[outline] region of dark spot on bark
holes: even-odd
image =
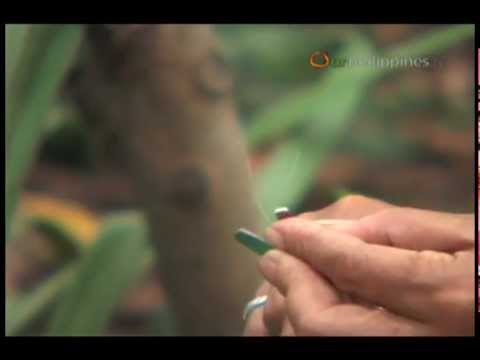
[[[212,50],[205,62],[198,68],[198,74],[196,78],[196,84],[201,93],[208,97],[210,100],[215,101],[222,99],[228,94],[229,94],[232,88],[232,79],[227,62],[223,54],[217,50]]]
[[[141,72],[145,66],[146,67],[148,63],[144,57],[137,54],[143,50],[142,45],[149,44],[154,34],[155,27],[146,25],[127,25],[120,27],[117,25],[89,25],[87,35],[95,57],[95,61],[102,70],[107,80],[116,84],[120,81],[130,78],[136,78],[132,73],[139,68]]]
[[[169,199],[176,208],[186,211],[196,211],[207,206],[210,186],[208,177],[206,173],[196,168],[187,168],[179,171],[171,178],[171,190],[168,196]]]

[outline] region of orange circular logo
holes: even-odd
[[[309,59],[309,62],[312,67],[316,69],[322,69],[328,67],[330,64],[330,58],[328,54],[328,52],[324,51],[323,52],[319,51],[315,51],[317,52],[312,53]],[[322,62],[317,62],[317,60],[320,56],[322,58]]]

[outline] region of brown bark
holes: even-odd
[[[89,32],[90,53],[82,71],[76,77],[76,99],[87,117],[117,138],[116,151],[132,178],[151,225],[153,239],[157,248],[166,291],[179,323],[181,335],[232,335],[241,333],[241,314],[244,303],[251,297],[259,280],[255,265],[255,258],[233,240],[233,233],[240,225],[258,231],[258,216],[251,192],[245,145],[237,123],[231,94],[232,86],[230,77],[210,27],[205,25],[133,25],[92,27]]]

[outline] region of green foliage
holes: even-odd
[[[91,249],[84,249],[69,231],[50,219],[33,219],[30,224],[49,234],[62,249],[69,259],[74,259],[36,288],[25,294],[8,294],[6,304],[6,335],[15,335],[27,329],[29,324],[53,305],[50,333],[55,335],[100,334],[105,328],[122,295],[137,277],[145,271],[152,262],[152,252],[147,243],[147,233],[146,226],[140,217],[129,214],[112,216],[103,226],[101,233]],[[6,172],[6,233],[7,239],[17,200],[23,180],[34,158],[35,151],[50,125],[46,121],[66,72],[74,60],[82,38],[83,26],[73,25],[6,25],[6,111],[5,136],[7,157]]]
[[[11,222],[21,185],[34,157],[34,151],[42,136],[43,124],[57,90],[64,76],[66,71],[73,61],[82,37],[82,27],[75,25],[36,25],[10,28],[7,24],[7,79],[5,139],[6,143],[6,184],[5,189],[6,237],[8,241]]]
[[[363,90],[368,80],[376,74],[375,69],[368,67],[358,67],[354,68],[345,68],[329,69],[324,78],[310,86],[286,97],[266,108],[253,118],[252,124],[247,131],[249,145],[254,146],[268,141],[283,134],[294,127],[300,126],[307,122],[316,124],[321,123],[322,129],[329,129],[333,127],[341,127],[341,120],[351,113],[353,105],[357,103],[359,96],[359,90]],[[364,38],[353,42],[345,51],[341,53],[340,57],[349,56],[366,56],[374,54],[372,47]]]
[[[29,225],[33,228],[48,236],[49,240],[51,240],[53,244],[61,253],[62,258],[66,260],[80,256],[84,250],[85,246],[80,239],[78,239],[72,230],[54,219],[43,216],[37,216],[32,218],[28,221]]]
[[[59,271],[54,275],[27,294],[17,295],[7,295],[5,311],[6,318],[5,325],[5,332],[7,336],[16,335],[24,330],[31,322],[36,320],[54,301],[60,291],[68,282],[71,278],[72,274],[76,271],[76,264],[69,264]]]
[[[434,31],[421,36],[420,38],[412,40],[406,44],[398,45],[384,52],[386,56],[405,56],[405,53],[412,57],[419,56],[428,56],[435,55],[457,44],[462,41],[473,38],[474,32],[474,25],[455,25],[446,27],[440,30]]]
[[[148,243],[147,228],[141,216],[137,214],[128,213],[111,215],[104,223],[98,238],[91,249],[85,249],[73,238],[71,233],[54,222],[43,219],[32,220],[35,226],[40,226],[42,231],[48,231],[56,245],[69,250],[70,261],[54,274],[36,288],[24,294],[8,294],[6,298],[6,334],[10,336],[19,334],[28,329],[29,325],[49,309],[53,311],[50,323],[51,335],[98,335],[105,329],[122,295],[138,277],[147,271],[153,260],[153,252]],[[166,324],[163,332],[171,326]]]
[[[15,25],[7,25],[6,28],[5,40],[6,42],[6,78],[7,92],[11,83],[12,76],[14,75],[18,60],[24,48],[26,36],[29,30],[30,25],[13,24]]]
[[[275,84],[296,83],[311,79],[311,70],[308,66],[308,58],[313,49],[330,48],[336,48],[339,38],[352,36],[355,29],[351,26],[335,27],[318,25],[310,27],[303,25],[259,25],[246,26],[224,25],[217,25],[217,30],[222,38],[226,56],[230,63],[234,64],[233,73],[242,73],[242,77],[236,80],[242,84],[248,86],[249,90],[262,85],[258,81],[265,80]],[[248,84],[249,79],[255,79],[255,83]]]
[[[264,213],[272,214],[273,209],[279,206],[288,206],[294,210],[306,193],[310,189],[323,161],[341,142],[349,142],[355,137],[351,130],[356,117],[355,113],[367,99],[369,89],[373,83],[390,72],[399,71],[394,68],[340,67],[323,70],[324,75],[310,85],[294,91],[258,111],[248,123],[252,124],[247,128],[247,138],[250,146],[254,148],[267,143],[286,138],[274,151],[268,164],[261,169],[255,180],[258,201]],[[403,45],[386,51],[383,56],[431,56],[473,36],[473,26],[465,26],[454,26],[426,34]],[[370,141],[355,141],[354,145],[365,154],[375,156],[380,153],[385,157],[394,154],[409,154],[409,148],[402,150],[397,138],[392,137],[391,141],[370,137]],[[355,36],[336,57],[366,57],[379,54],[364,36]],[[269,220],[274,220],[271,215]]]
[[[269,140],[290,130],[295,126],[304,126],[304,136],[293,136],[288,142],[277,149],[269,162],[256,178],[256,187],[259,200],[267,214],[271,214],[274,208],[280,206],[287,206],[294,208],[309,188],[322,161],[347,131],[356,109],[367,85],[375,78],[375,70],[370,67],[359,67],[355,68],[339,68],[330,70],[325,78],[299,94],[283,100],[262,112],[249,130],[249,138],[252,145]],[[373,49],[366,39],[360,38],[344,51],[343,56],[367,56],[373,54]],[[289,183],[282,183],[283,178],[287,182],[286,176]]]
[[[98,239],[89,253],[85,255],[79,268],[71,282],[61,295],[53,316],[50,328],[51,335],[65,335],[69,336],[82,335],[100,335],[105,329],[122,296],[139,276],[144,273],[152,261],[152,252],[148,245],[147,228],[141,217],[137,215],[127,214],[113,216],[105,222]]]
[[[255,186],[256,196],[266,218],[270,222],[275,220],[273,213],[274,209],[281,206],[288,206],[291,210],[295,211],[298,199],[301,198],[313,180],[319,163],[321,160],[322,153],[317,153],[311,144],[300,139],[294,139],[279,147],[270,160],[255,178]]]
[[[176,336],[180,335],[178,331],[176,319],[172,310],[167,306],[162,305],[153,315],[151,320],[150,331],[152,335],[157,336]]]
[[[343,112],[348,112],[351,108],[349,104],[358,101],[357,97],[361,96],[363,92],[357,89],[366,90],[371,80],[375,80],[389,71],[395,71],[395,68],[387,68],[357,67],[355,68],[343,68],[329,69],[325,76],[311,85],[294,93],[290,94],[261,110],[251,120],[252,125],[247,129],[247,136],[250,145],[254,147],[263,144],[293,128],[301,125],[306,121],[317,121],[326,118],[330,119],[334,117],[330,122],[334,123],[345,116]],[[425,35],[406,44],[387,51],[385,56],[410,56],[433,55],[473,35],[473,28],[469,25],[445,29]],[[365,38],[356,38],[350,42],[346,50],[338,54],[338,58],[349,57],[367,57],[375,54],[371,44],[367,43]],[[343,105],[347,102],[347,106]]]

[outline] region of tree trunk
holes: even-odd
[[[253,199],[244,141],[237,123],[232,98],[232,82],[211,28],[205,25],[116,25],[90,27],[88,40],[89,54],[81,72],[75,78],[75,98],[88,119],[115,136],[117,142],[115,152],[120,155],[120,162],[130,174],[149,220],[169,301],[177,318],[180,335],[240,335],[242,324],[241,315],[244,304],[252,296],[259,281],[254,256],[234,241],[233,233],[239,226],[258,231],[259,217]]]

